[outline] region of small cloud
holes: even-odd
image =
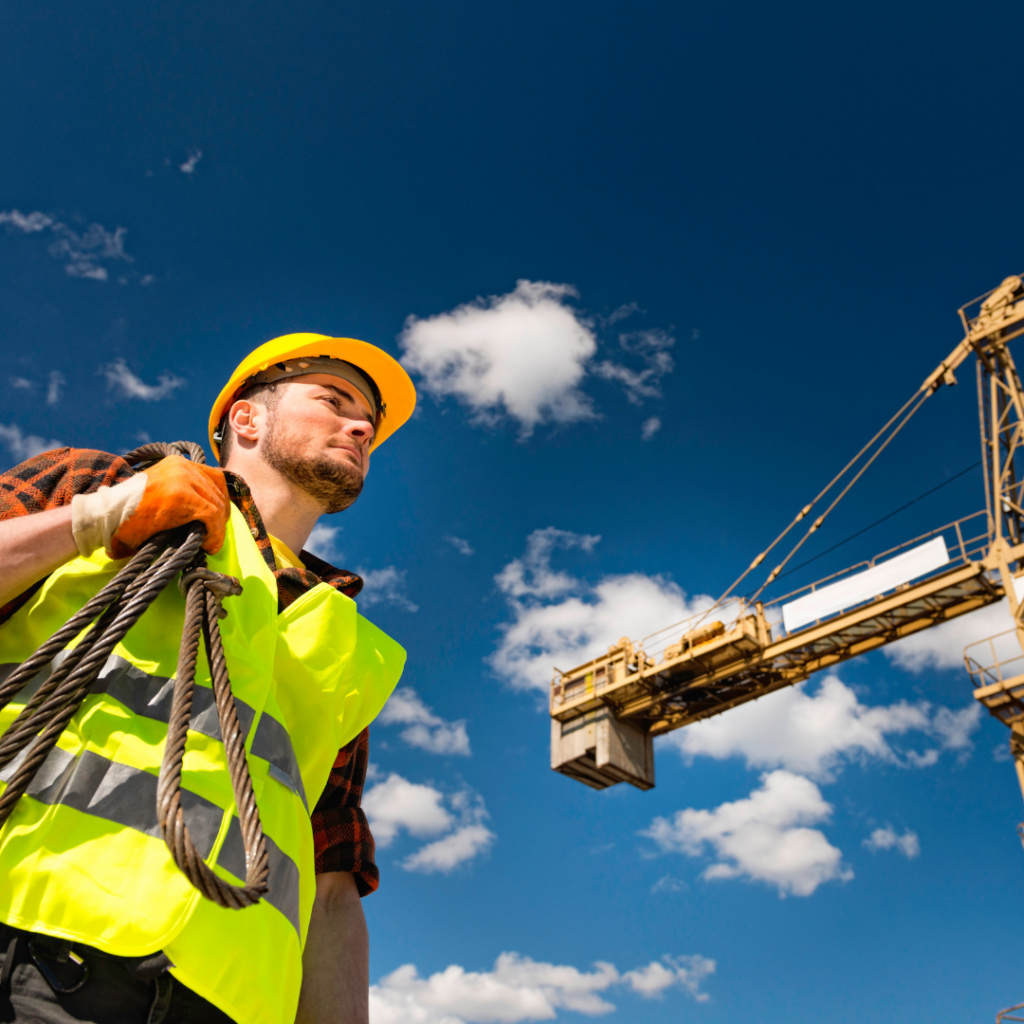
[[[67,382],[63,374],[59,371],[54,370],[50,372],[48,378],[47,399],[46,397],[47,404],[57,404],[62,397],[63,389]]]
[[[644,421],[642,428],[642,441],[646,442],[652,439],[657,432],[661,429],[662,424],[660,418],[656,416],[653,416]]]
[[[361,606],[368,607],[380,603],[394,604],[409,612],[418,612],[418,606],[408,599],[405,593],[406,581],[406,574],[404,570],[399,570],[394,566],[387,566],[378,570],[357,569],[358,574],[363,578],[364,587],[358,599]]]
[[[202,151],[197,148],[189,151],[187,158],[183,163],[179,165],[179,170],[187,175],[192,175],[203,156]]]
[[[476,553],[469,542],[463,539],[453,536],[446,536],[444,539],[454,547],[458,553],[467,556],[471,556]]]
[[[408,871],[417,871],[425,873],[448,873],[461,864],[472,859],[489,848],[496,837],[494,833],[480,823],[461,827],[450,835],[426,845],[403,861],[401,866]]]
[[[144,286],[147,286],[153,283],[155,279],[153,275],[147,274],[141,278],[139,283]]]
[[[0,224],[6,224],[9,230],[19,230],[26,234],[36,233],[42,231],[51,226],[54,222],[52,218],[38,211],[28,214],[22,214],[17,208],[7,212],[0,211]]]
[[[619,307],[611,313],[608,317],[604,318],[604,323],[609,326],[641,310],[639,306],[636,302],[630,302]]]
[[[63,443],[55,439],[47,440],[37,435],[25,435],[17,424],[4,425],[0,423],[0,441],[17,461],[21,462],[34,457],[44,452],[63,447]]]
[[[342,528],[338,526],[332,527],[319,522],[314,527],[305,545],[305,550],[328,562],[334,563],[342,558],[337,546],[336,539]]]
[[[159,376],[157,385],[147,384],[130,370],[123,358],[119,358],[106,366],[100,368],[100,373],[106,376],[109,389],[119,392],[122,397],[139,399],[145,401],[159,401],[169,397],[177,390],[185,386],[186,380],[166,371]]]
[[[432,709],[425,705],[414,689],[410,687],[401,687],[393,693],[376,721],[383,725],[407,725],[400,735],[402,739],[411,746],[436,754],[452,754],[469,756],[471,752],[464,720],[449,721],[433,713]]]
[[[34,382],[28,379],[16,376],[13,376],[8,378],[10,384],[14,389],[21,390],[32,390],[35,386]]]
[[[660,378],[673,371],[675,363],[668,351],[675,343],[675,338],[663,329],[651,329],[619,335],[620,346],[626,353],[640,357],[646,368],[639,372],[626,366],[606,360],[593,366],[594,374],[605,379],[619,382],[624,388],[628,401],[638,406],[647,398],[661,397]]]
[[[909,859],[913,859],[920,855],[921,850],[919,838],[916,832],[908,829],[904,831],[903,835],[898,835],[890,825],[883,828],[875,829],[868,838],[863,841],[863,846],[875,853],[884,850],[895,849]]]
[[[674,893],[689,891],[689,885],[684,881],[668,873],[654,883],[650,891],[652,894],[663,893]]]
[[[17,208],[10,211],[0,211],[0,223],[7,226],[8,231],[19,231],[25,235],[48,231],[57,238],[47,247],[51,257],[65,263],[65,272],[72,277],[104,281],[109,277],[108,268],[102,264],[113,261],[133,262],[133,258],[125,251],[124,244],[126,229],[121,226],[110,232],[98,223],[92,223],[81,233],[52,216],[38,211],[23,215]]]
[[[626,972],[621,979],[636,993],[647,999],[662,998],[666,990],[673,987],[683,988],[699,1002],[708,1001],[708,995],[700,991],[701,982],[716,971],[716,961],[697,955],[678,957],[664,956],[661,962],[655,960],[645,967]]]

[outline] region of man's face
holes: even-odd
[[[325,374],[311,374],[290,379],[283,383],[278,404],[269,411],[264,434],[259,443],[260,453],[267,462],[316,500],[327,513],[342,511],[354,502],[361,491],[369,466],[369,449],[374,437],[371,409],[365,397],[352,385],[343,379]]]

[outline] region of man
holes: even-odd
[[[226,600],[225,649],[237,706],[249,707],[249,765],[271,857],[271,889],[258,905],[230,911],[199,897],[173,864],[140,793],[149,791],[166,734],[166,707],[173,667],[165,623],[181,623],[183,604],[176,587],[168,587],[117,648],[75,718],[0,832],[0,1020],[156,1024],[235,1020],[243,1024],[366,1024],[369,943],[359,898],[377,888],[373,841],[358,805],[367,764],[367,726],[399,680],[405,652],[353,611],[361,581],[302,550],[319,516],[348,508],[364,487],[371,451],[408,419],[416,402],[413,385],[397,361],[366,342],[307,334],[285,336],[261,346],[239,366],[212,407],[209,436],[223,468],[213,470],[173,456],[138,474],[117,457],[70,448],[43,454],[0,476],[0,670],[5,677],[90,596],[153,534],[197,520],[205,524],[210,567],[242,578],[243,594]],[[182,783],[187,826],[199,836],[210,822],[206,860],[229,881],[244,879],[245,865],[232,850],[233,802],[225,782],[219,729],[204,729],[194,706]],[[2,734],[28,698],[24,693],[0,712]],[[314,783],[322,793],[310,814],[304,790]],[[199,672],[197,695],[210,679]]]

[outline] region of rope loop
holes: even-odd
[[[1,829],[86,697],[112,651],[174,577],[182,573],[178,584],[187,602],[164,755],[157,785],[157,818],[164,839],[177,866],[203,895],[225,908],[238,909],[255,904],[268,890],[269,859],[246,756],[245,737],[238,719],[218,622],[227,615],[221,601],[243,592],[236,578],[209,570],[201,546],[206,531],[202,523],[196,522],[153,536],[105,586],[0,684],[0,711],[49,665],[53,670],[0,738],[0,769],[18,762],[0,798]],[[237,887],[223,880],[205,863],[190,838],[181,803],[181,773],[192,706],[200,638],[204,643],[246,856],[246,884]],[[148,466],[169,455],[180,455],[205,464],[203,449],[191,441],[146,444],[123,456],[129,466]],[[67,651],[59,666],[52,666],[56,654]],[[77,637],[81,638],[72,650],[66,646]]]

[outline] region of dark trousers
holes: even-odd
[[[148,958],[119,958],[87,946],[26,932],[0,924],[0,1022],[23,1022],[27,1024],[207,1024],[231,1024],[231,1018],[179,982],[166,969],[169,963],[160,953]]]

